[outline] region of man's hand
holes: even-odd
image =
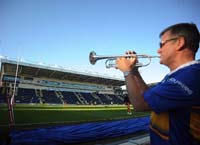
[[[137,64],[137,57],[119,57],[121,58],[117,58],[116,61],[117,66],[116,69],[118,69],[123,72],[130,71],[132,71],[135,67],[136,62]],[[126,55],[132,55],[137,54],[133,51],[128,51],[127,50]]]

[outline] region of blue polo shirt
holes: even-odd
[[[181,66],[175,70],[171,72],[159,83],[154,87],[150,89],[144,93],[144,98],[152,110],[151,114],[150,131],[151,144],[154,145],[196,145],[200,144],[200,61],[193,61],[188,63]]]

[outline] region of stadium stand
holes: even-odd
[[[35,93],[34,89],[28,89],[18,88],[17,95],[15,95],[15,102],[18,103],[40,103],[40,102],[39,98],[35,95]]]
[[[69,104],[74,105],[72,104],[81,105],[101,105],[124,104],[123,100],[124,96],[120,95],[110,94],[102,94],[86,92],[76,92],[64,91],[46,90],[42,90],[22,88],[17,88],[17,92],[15,94],[15,103],[26,104],[31,103],[45,104],[43,103],[54,104]],[[6,101],[5,96],[2,95],[2,91],[3,89],[1,88],[0,102],[2,103],[6,103]]]
[[[3,93],[3,88],[1,86],[0,91],[0,103],[5,103],[6,101],[6,99],[4,95],[2,95],[6,93]]]
[[[61,92],[63,95],[63,100],[65,103],[66,104],[80,104],[79,100],[77,98],[73,92],[69,92],[65,91],[67,92],[63,91]]]
[[[71,70],[67,70],[62,68],[57,68],[30,63],[24,62],[18,62],[14,60],[1,59],[1,81],[4,83],[9,83],[9,86],[14,86],[15,81],[17,81],[17,86],[15,96],[15,103],[37,103],[60,104],[73,104],[86,105],[91,104],[95,105],[104,104],[123,104],[123,99],[122,95],[115,94],[115,88],[119,88],[120,86],[124,85],[124,80],[117,78],[105,76],[101,76],[97,74],[93,74],[85,72],[76,72]],[[17,79],[16,79],[15,75],[18,64]],[[5,102],[5,99],[1,99],[0,102]],[[3,98],[3,96],[0,97]]]
[[[43,90],[42,89],[43,98],[45,101],[45,103],[54,104],[62,104],[61,98],[60,98],[56,95],[55,91]]]

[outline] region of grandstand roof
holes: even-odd
[[[111,77],[95,74],[90,73],[86,72],[81,72],[67,69],[59,67],[59,68],[54,67],[50,66],[37,64],[24,62],[20,61],[13,60],[1,58],[1,73],[7,74],[15,76],[16,70],[18,65],[18,76],[36,77],[41,78],[45,78],[62,80],[71,81],[81,82],[98,84],[116,86],[121,86],[125,84],[124,80],[119,78]]]

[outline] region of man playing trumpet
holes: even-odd
[[[136,57],[127,58],[125,57],[119,57],[116,61],[117,68],[124,73],[125,80],[129,98],[133,106],[135,111],[147,111],[151,110],[150,133],[151,145],[195,145],[200,144],[200,62],[195,60],[195,55],[199,47],[200,35],[198,30],[195,24],[185,23],[181,23],[170,26],[160,33],[161,40],[158,52],[160,56],[160,64],[166,65],[171,71],[166,75],[162,81],[152,88],[149,88],[142,78],[138,71],[138,67],[135,66],[137,59]],[[125,54],[134,54],[134,52],[129,51]]]

